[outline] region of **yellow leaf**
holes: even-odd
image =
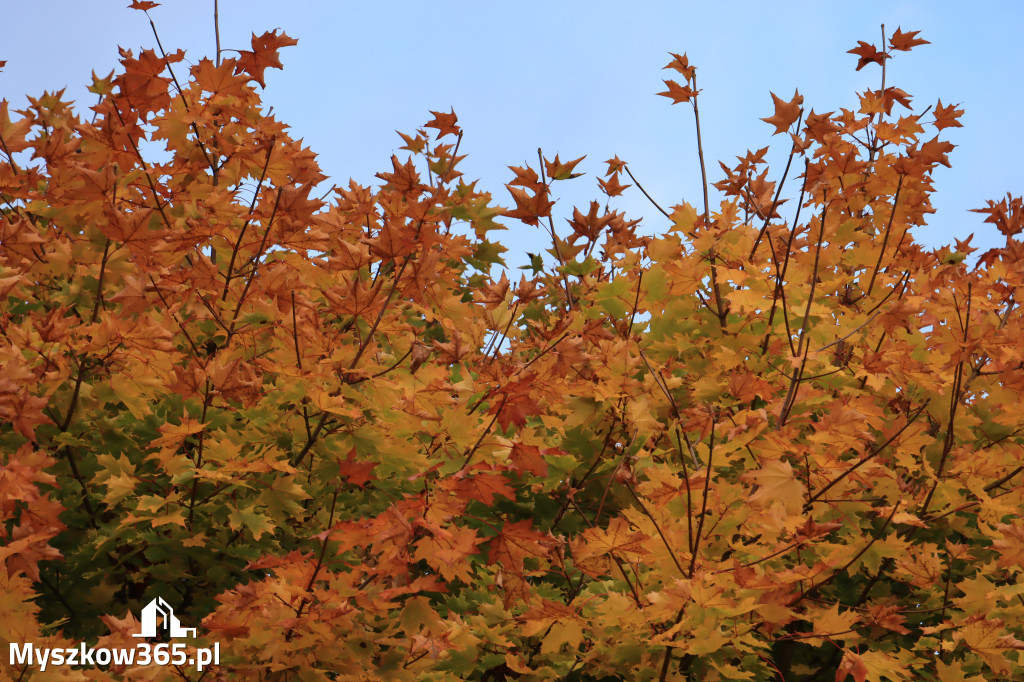
[[[759,486],[757,491],[748,499],[751,504],[767,506],[780,505],[789,513],[797,513],[804,501],[805,489],[803,484],[797,479],[789,462],[782,460],[770,460],[762,465],[759,471],[744,474],[744,478],[751,479]]]
[[[819,635],[826,639],[847,639],[856,637],[856,633],[850,632],[860,619],[856,611],[850,610],[840,612],[838,602],[832,608],[821,612],[813,619],[814,634]]]
[[[557,622],[552,625],[550,630],[542,642],[541,649],[541,653],[558,653],[561,649],[563,645],[568,644],[571,652],[575,650],[583,640],[583,632],[580,623],[574,619]]]

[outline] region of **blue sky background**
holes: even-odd
[[[880,69],[872,65],[855,72],[857,57],[845,53],[861,40],[880,44],[881,28],[915,30],[932,43],[898,55],[888,64],[888,82],[910,93],[918,110],[938,100],[964,107],[963,128],[944,131],[957,148],[950,156],[953,169],[937,168],[932,223],[914,236],[931,247],[977,232],[974,245],[1001,246],[1002,236],[969,209],[1024,189],[1020,32],[1024,22],[1024,3],[1014,2],[646,2],[287,2],[220,0],[221,47],[248,49],[250,34],[281,28],[300,43],[281,52],[285,71],[268,70],[264,102],[314,150],[331,183],[372,183],[401,143],[394,130],[411,132],[431,118],[427,110],[455,110],[465,134],[460,152],[470,155],[459,168],[506,207],[513,203],[502,185],[513,177],[507,165],[535,164],[537,147],[564,160],[585,155],[582,178],[556,186],[556,217],[571,216],[571,206],[601,198],[595,180],[605,172],[604,160],[618,154],[665,208],[684,199],[700,205],[700,182],[691,109],[660,96],[669,51],[684,53],[697,68],[705,154],[712,183],[722,177],[717,162],[773,143],[771,179],[780,178],[788,146],[782,135],[770,138],[772,127],[757,119],[773,114],[770,90],[788,100],[798,86],[808,107],[820,112],[857,106],[856,92],[879,85]],[[144,13],[126,9],[127,0],[7,2],[3,15],[6,28],[0,50],[0,96],[23,109],[26,95],[65,87],[84,112],[94,99],[86,90],[93,70],[104,76],[117,65],[117,45],[137,50],[156,46]],[[151,12],[166,49],[184,48],[190,63],[214,54],[212,0],[171,0]],[[612,204],[632,218],[644,217],[644,233],[661,233],[669,224],[633,187]],[[511,250],[509,265],[523,263],[522,253],[546,247],[540,230],[519,226],[495,235]],[[799,183],[789,180],[794,197]]]

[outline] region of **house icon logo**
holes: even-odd
[[[134,637],[156,637],[160,629],[164,630],[171,638],[192,636],[196,636],[196,628],[183,628],[171,608],[161,597],[157,597],[143,608],[141,615],[142,632],[131,635]],[[162,622],[158,623],[158,616],[162,616]]]

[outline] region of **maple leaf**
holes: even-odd
[[[479,299],[474,295],[474,300],[478,300],[491,310],[505,302],[510,288],[510,283],[505,272],[503,272],[500,280],[485,285],[481,288]]]
[[[475,499],[487,505],[492,505],[495,496],[499,495],[508,499],[515,499],[515,493],[508,484],[508,479],[499,472],[489,472],[485,471],[460,479],[455,487],[455,492],[466,499]]]
[[[557,154],[554,161],[544,161],[548,178],[552,180],[561,180],[577,178],[583,175],[582,173],[573,173],[574,167],[583,160],[585,156],[576,159],[565,163],[561,163]]]
[[[803,101],[803,96],[796,90],[793,98],[787,102],[778,97],[774,93],[770,93],[773,99],[775,108],[775,112],[772,117],[760,119],[767,123],[774,125],[776,129],[773,135],[780,133],[785,133],[794,122],[799,118]]]
[[[905,635],[911,633],[905,626],[905,618],[901,611],[899,606],[894,604],[877,604],[868,606],[867,610],[870,616],[872,624]]]
[[[349,452],[347,457],[343,460],[339,458],[337,461],[339,469],[339,477],[345,480],[356,487],[363,488],[372,480],[376,478],[371,471],[379,464],[375,462],[364,462],[360,463],[355,461],[356,449],[353,447]]]
[[[889,87],[885,89],[883,97],[885,110],[887,115],[891,113],[893,102],[899,102],[904,108],[911,109],[911,97],[900,88],[893,87]]]
[[[953,105],[943,106],[940,98],[934,111],[935,120],[934,125],[939,130],[949,127],[964,127],[957,119],[964,114],[964,110],[955,108],[959,105]]]
[[[625,169],[626,162],[622,160],[617,155],[605,162],[608,166],[607,175],[617,174],[618,173]]]
[[[247,73],[251,80],[255,80],[261,87],[265,87],[264,73],[267,68],[283,69],[278,52],[281,47],[296,45],[298,41],[289,37],[283,31],[279,34],[276,30],[272,32],[266,32],[258,37],[252,33],[251,43],[252,51],[240,51],[240,56],[235,67],[235,73]]]
[[[131,4],[127,8],[132,9],[138,10],[147,11],[156,7],[159,6],[160,3],[149,1],[151,0],[133,0]]]
[[[865,651],[859,654],[846,650],[836,674],[836,682],[843,680],[852,675],[856,682],[882,682],[887,679],[895,681],[908,679],[905,673],[905,667],[895,658],[881,651]]]
[[[890,45],[892,49],[904,51],[908,51],[916,45],[930,44],[930,42],[916,37],[919,31],[902,32],[899,26],[890,39]]]
[[[632,529],[627,521],[621,517],[616,517],[611,520],[606,528],[589,528],[582,534],[590,552],[614,554],[627,559],[632,560],[649,553],[646,545],[650,539],[646,534]]]
[[[687,102],[698,93],[688,86],[680,86],[675,80],[663,80],[668,89],[664,92],[656,93],[657,95],[667,97],[673,100],[673,105],[684,102]]]
[[[237,97],[244,97],[249,88],[247,79],[236,72],[233,63],[229,60],[225,60],[219,67],[211,59],[201,59],[192,69],[192,74],[197,85],[207,92],[233,95]]]
[[[256,511],[254,504],[242,509],[236,509],[231,511],[228,516],[228,526],[233,530],[248,529],[253,535],[254,540],[259,540],[263,534],[271,534],[275,531],[275,526],[271,520],[265,515]],[[157,520],[153,520],[154,525],[157,525]]]
[[[524,472],[529,472],[541,478],[547,476],[548,466],[539,447],[516,442],[513,445],[510,455],[510,460],[517,471]]]
[[[404,163],[400,162],[396,155],[392,155],[391,160],[393,171],[392,173],[381,172],[376,174],[376,177],[386,182],[389,187],[402,194],[411,194],[420,192],[420,178],[415,166],[411,158]]]
[[[970,209],[970,211],[987,215],[984,222],[994,224],[1002,234],[1011,237],[1024,231],[1024,197],[1014,197],[1008,193],[1006,197],[997,203],[992,200],[986,200],[987,208]]]
[[[856,682],[866,682],[869,671],[866,664],[858,654],[852,651],[845,651],[835,676],[835,682],[841,682],[851,675]]]
[[[790,463],[783,460],[772,460],[764,463],[758,471],[746,473],[743,477],[757,482],[759,488],[749,499],[751,503],[774,504],[779,504],[791,512],[796,511],[802,504],[805,490],[803,484],[797,479]]]
[[[984,662],[997,674],[1001,676],[1008,675],[1012,669],[1006,655],[1011,652],[1024,651],[1024,643],[1011,634],[1006,634],[1003,627],[1004,623],[1001,619],[988,617],[984,615],[977,615],[970,618],[954,635],[954,640],[963,642],[972,650],[978,653]]]
[[[435,139],[439,139],[447,134],[457,135],[461,132],[461,128],[456,124],[457,116],[452,108],[452,112],[448,113],[429,111],[434,117],[430,122],[426,123],[426,127],[436,128],[438,132]]]
[[[513,573],[522,573],[524,564],[524,559],[528,557],[540,558],[546,556],[552,543],[547,536],[534,530],[532,518],[520,521],[504,523],[499,533],[489,541],[488,563],[500,564]]]
[[[613,173],[610,178],[604,179],[599,178],[598,181],[602,191],[610,197],[620,196],[628,188],[632,186],[628,184],[624,185],[619,182],[619,173]]]
[[[504,386],[496,392],[496,400],[487,413],[492,414],[497,414],[497,420],[503,431],[507,430],[510,424],[521,426],[525,424],[528,416],[540,413],[541,407],[531,395],[531,390],[533,383],[530,378],[525,378],[518,381],[512,382]]]
[[[587,214],[581,213],[578,208],[574,208],[572,219],[567,221],[572,229],[575,237],[579,236],[591,241],[596,240],[603,229],[605,229],[612,220],[612,216],[607,213],[598,217],[599,203],[592,200]]]
[[[813,629],[814,633],[828,639],[850,639],[850,632],[861,619],[860,615],[857,611],[851,610],[839,611],[839,603],[826,610],[819,612],[813,619]]]
[[[477,546],[481,540],[474,529],[466,527],[447,527],[442,532],[434,533],[418,540],[413,558],[424,561],[438,571],[447,580],[459,579],[467,583],[471,582],[471,564],[467,559],[476,552]]]
[[[422,153],[426,147],[427,139],[421,134],[419,134],[414,137],[398,131],[396,131],[405,143],[401,148],[412,152],[415,154]]]
[[[519,219],[527,225],[538,226],[540,218],[549,216],[554,202],[548,199],[547,191],[540,192],[532,196],[525,190],[510,185],[505,185],[516,203],[516,208],[503,212],[506,217]]]
[[[876,63],[881,65],[888,55],[883,52],[878,51],[874,45],[862,41],[858,41],[858,46],[848,51],[851,54],[857,55],[859,59],[856,69],[858,71],[869,63]]]
[[[947,167],[951,167],[947,154],[955,149],[955,145],[945,141],[941,141],[936,137],[916,147],[908,150],[908,156],[912,159],[930,166],[938,163]]]
[[[681,56],[675,53],[669,53],[674,59],[666,65],[663,69],[671,69],[675,70],[681,74],[689,81],[693,78],[696,67],[691,66],[685,53]]]
[[[508,166],[517,176],[507,185],[521,186],[533,192],[538,192],[545,191],[545,186],[540,180],[539,174],[533,169],[529,167],[523,167]]]
[[[49,404],[47,398],[31,395],[26,388],[18,389],[12,385],[8,392],[0,383],[0,418],[9,421],[14,427],[15,431],[30,441],[35,443],[35,429],[39,426],[54,423],[42,410]]]

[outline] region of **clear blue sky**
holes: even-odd
[[[561,218],[599,196],[595,179],[605,171],[604,160],[619,154],[664,207],[685,199],[697,206],[700,192],[691,109],[658,96],[669,51],[687,54],[698,70],[705,151],[712,182],[721,177],[717,162],[772,143],[778,165],[768,177],[779,178],[787,146],[760,118],[773,114],[770,90],[788,99],[798,86],[807,106],[819,112],[856,107],[856,92],[879,84],[879,70],[872,65],[856,73],[856,57],[845,53],[860,40],[879,43],[881,29],[919,30],[930,43],[890,60],[888,81],[914,96],[914,105],[961,103],[965,128],[944,131],[957,148],[950,156],[954,168],[936,170],[935,216],[915,238],[934,247],[976,231],[975,245],[1000,246],[1003,237],[968,210],[1024,189],[1020,32],[1024,22],[1024,3],[1016,2],[676,2],[300,2],[220,0],[222,47],[247,49],[250,34],[281,28],[300,43],[281,52],[285,71],[268,71],[264,101],[315,151],[330,182],[371,184],[401,143],[394,130],[411,132],[429,119],[428,110],[455,110],[466,133],[460,151],[470,155],[460,168],[504,205],[513,203],[501,185],[513,178],[506,166],[535,162],[537,147],[564,160],[587,154],[579,168],[588,174],[559,188]],[[85,109],[94,99],[85,89],[93,70],[103,76],[116,66],[118,45],[134,49],[156,46],[144,13],[126,9],[129,0],[37,1],[6,5],[0,95],[22,109],[25,95],[62,88]],[[184,48],[191,62],[214,53],[212,0],[171,0],[151,12],[166,49]],[[612,206],[644,219],[644,232],[661,232],[668,224],[634,188]],[[541,233],[522,226],[496,235],[516,253],[542,248]]]

